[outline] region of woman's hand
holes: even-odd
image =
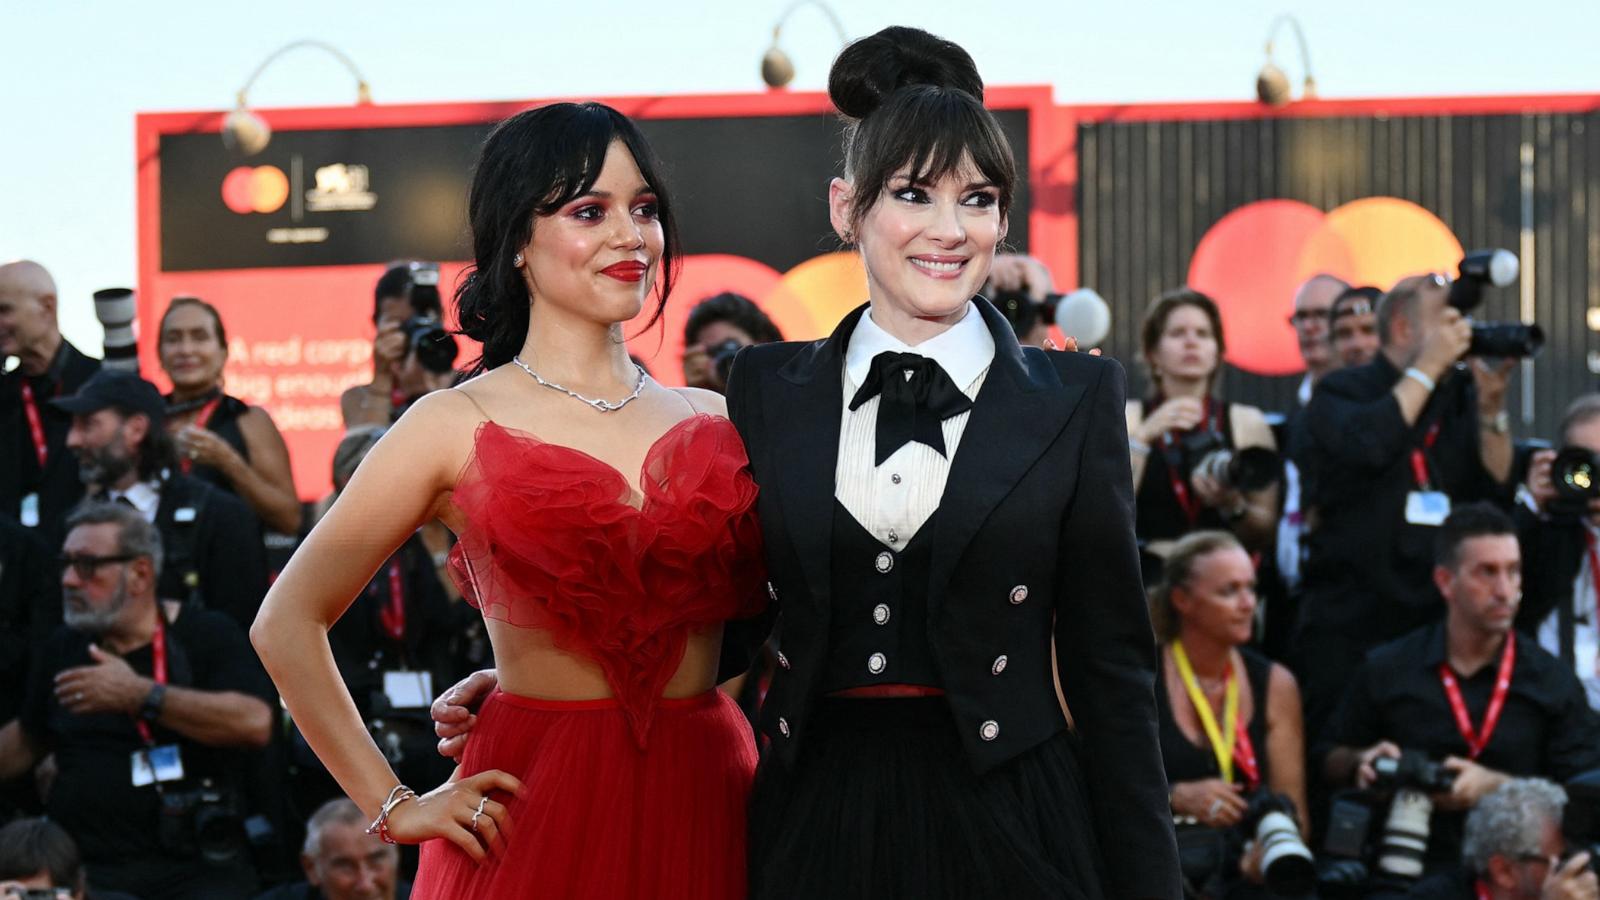
[[[1173,785],[1171,793],[1171,807],[1175,814],[1191,817],[1208,826],[1219,828],[1231,827],[1241,822],[1249,805],[1242,795],[1243,787],[1217,778],[1197,781],[1180,782]]]
[[[1247,500],[1241,492],[1236,489],[1225,485],[1217,479],[1196,471],[1190,477],[1190,483],[1198,500],[1206,507],[1221,510],[1231,514],[1247,505]]]
[[[179,430],[175,437],[175,441],[179,454],[197,465],[209,466],[227,472],[230,467],[244,462],[235,449],[210,430],[190,425]]]
[[[388,833],[397,843],[414,844],[433,838],[444,838],[457,845],[475,861],[481,863],[503,847],[511,829],[506,807],[488,796],[496,791],[515,796],[520,795],[523,786],[516,778],[500,770],[488,770],[458,781],[449,781],[434,790],[393,807],[388,819]]]
[[[1204,416],[1203,403],[1198,398],[1181,397],[1168,400],[1147,416],[1137,429],[1137,437],[1143,443],[1153,445],[1169,432],[1180,432],[1190,430],[1201,422]]]

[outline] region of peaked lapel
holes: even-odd
[[[974,302],[994,338],[995,358],[979,393],[952,463],[935,523],[929,589],[930,622],[936,612],[958,561],[985,521],[1059,435],[1086,393],[1085,384],[1063,384],[1056,369],[1043,353],[1024,354],[1007,320],[986,300],[979,296]],[[1062,471],[1062,479],[1073,478],[1072,472]]]
[[[863,304],[843,319],[829,338],[803,348],[766,383],[764,415],[772,434],[783,434],[786,443],[771,450],[777,464],[777,485],[762,485],[763,490],[777,489],[785,527],[805,573],[812,597],[826,608],[831,594],[831,556],[836,472],[843,405],[842,373],[846,344],[867,306]]]

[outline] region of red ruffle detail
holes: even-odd
[[[642,508],[629,505],[630,484],[617,469],[585,453],[486,421],[477,429],[474,454],[458,480],[453,499],[467,521],[450,556],[450,573],[465,598],[489,617],[521,627],[546,629],[561,649],[596,661],[602,668],[642,747],[660,694],[681,661],[689,631],[759,613],[765,601],[763,551],[755,501],[757,491],[743,446],[730,421],[719,416],[695,415],[672,426],[647,452],[641,475]]]

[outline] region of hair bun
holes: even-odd
[[[847,46],[834,61],[829,74],[829,97],[841,114],[851,119],[862,120],[879,107],[886,98],[900,88],[917,85],[959,89],[982,101],[983,82],[970,55],[958,45],[919,29],[901,26],[891,26]]]

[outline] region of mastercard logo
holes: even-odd
[[[1287,320],[1295,290],[1306,280],[1319,272],[1334,275],[1353,285],[1371,285],[1385,290],[1405,276],[1429,272],[1455,273],[1463,254],[1461,244],[1442,220],[1416,204],[1393,197],[1372,197],[1350,202],[1328,212],[1290,199],[1258,201],[1235,209],[1212,226],[1199,241],[1189,267],[1188,284],[1218,302],[1228,346],[1227,361],[1245,371],[1261,375],[1291,375],[1304,370],[1294,330]]]
[[[222,200],[227,208],[236,213],[242,214],[275,212],[283,206],[289,195],[289,181],[281,169],[268,165],[254,167],[244,166],[233,169],[224,178],[221,189]]]

